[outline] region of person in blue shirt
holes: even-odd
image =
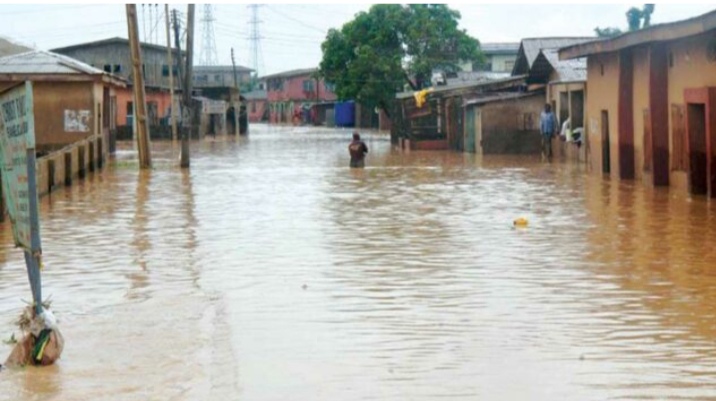
[[[552,158],[552,137],[556,134],[558,125],[555,115],[551,110],[551,106],[549,104],[545,104],[544,110],[540,116],[540,127],[542,143],[542,155],[550,161]]]

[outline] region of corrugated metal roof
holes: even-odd
[[[224,66],[193,66],[193,72],[203,72],[207,73],[220,72],[229,72],[229,73],[233,72],[233,65],[226,65]],[[236,65],[237,72],[253,71],[253,69],[240,65]]]
[[[481,97],[464,102],[464,106],[481,105],[487,103],[518,99],[521,98],[535,96],[544,96],[544,93],[538,92],[501,92],[503,93],[490,94],[489,96]]]
[[[550,37],[546,38],[531,38],[523,39],[520,46],[528,62],[529,67],[531,67],[542,49],[556,49],[577,44],[598,40],[596,37]]]
[[[552,66],[556,72],[559,78],[556,82],[567,82],[586,81],[587,77],[587,62],[586,58],[573,59],[569,60],[559,60],[559,49],[545,49],[541,52],[547,60]]]
[[[516,54],[519,50],[520,42],[515,42],[513,43],[481,43],[480,47],[483,53],[490,54]]]
[[[77,75],[104,75],[105,72],[89,65],[68,57],[59,54],[41,50],[36,50],[28,52],[12,55],[0,58],[0,74],[48,74]]]
[[[26,52],[31,50],[30,48],[14,43],[11,40],[0,38],[0,57],[21,53]]]
[[[116,44],[129,46],[129,40],[125,38],[115,37],[106,39],[95,41],[72,45],[59,48],[51,49],[52,52],[62,53],[73,50],[84,48],[101,47],[103,46]],[[166,46],[157,45],[149,43],[140,42],[140,47],[144,49],[151,49],[162,52],[166,52],[167,50]],[[176,48],[172,46],[172,51],[176,53]],[[184,50],[181,54],[185,54]]]
[[[319,70],[316,68],[307,68],[305,69],[296,69],[278,73],[264,76],[260,79],[281,78],[285,78],[290,77],[310,74]]]
[[[488,79],[480,81],[473,81],[456,83],[449,85],[433,87],[433,91],[429,94],[438,94],[455,90],[478,88],[483,86],[496,85],[524,80],[526,76],[511,76],[503,79]],[[413,90],[396,94],[396,99],[402,99],[412,97],[415,93]]]

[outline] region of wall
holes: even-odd
[[[668,69],[668,89],[669,107],[674,104],[685,104],[684,90],[688,88],[702,88],[708,86],[716,86],[716,62],[708,60],[707,51],[709,40],[713,37],[712,33],[672,42],[667,45],[667,52],[672,61]],[[684,191],[688,191],[688,176],[686,171],[675,171],[671,168],[670,179],[670,185]],[[673,134],[674,130],[672,125],[671,116],[669,116],[669,142],[670,154],[673,150]]]
[[[71,49],[66,51],[62,50],[58,52],[93,66],[103,71],[105,65],[119,66],[119,71],[113,73],[124,78],[128,79],[132,73],[130,52],[128,43],[124,44],[120,43],[111,43],[103,45]],[[145,85],[152,86],[156,86],[169,87],[169,76],[163,76],[163,70],[167,65],[167,56],[166,49],[162,50],[146,47],[142,47],[142,62],[144,66],[145,80]],[[177,87],[176,74],[175,76],[175,87]],[[173,54],[173,62],[176,62],[176,58]]]
[[[94,86],[99,85],[92,82],[34,82],[35,127],[37,148],[43,146],[63,146],[86,138],[95,134],[96,118],[94,112],[95,108],[94,101]],[[82,127],[66,127],[65,120],[66,111],[88,111],[88,118],[85,122],[87,132],[81,132]]]
[[[587,132],[585,145],[588,153],[588,167],[591,171],[601,174],[602,170],[602,110],[607,111],[608,115],[610,143],[610,172],[612,178],[618,179],[619,175],[618,154],[618,116],[617,112],[618,102],[619,63],[617,53],[608,53],[588,57],[587,70],[588,81],[587,85],[588,91],[586,103]]]
[[[193,82],[194,88],[221,87],[234,87],[234,79],[233,68],[230,66],[226,67],[220,66],[193,66]],[[247,83],[251,81],[250,71],[237,69],[238,84]]]
[[[149,102],[156,102],[158,114],[157,119],[166,118],[169,114],[167,112],[171,105],[171,95],[169,91],[163,90],[153,90],[147,89],[145,92],[145,98],[148,105],[148,113],[149,111]],[[127,125],[127,103],[130,102],[134,103],[133,88],[116,89],[116,100],[117,104],[116,117],[116,125],[119,126]],[[159,121],[153,121],[151,125],[156,125]],[[133,104],[133,114],[135,108]]]
[[[647,184],[651,182],[650,166],[647,167],[648,171],[645,175],[645,152],[651,153],[651,149],[645,149],[645,111],[649,117],[649,97],[650,91],[649,87],[650,61],[650,56],[648,47],[641,47],[633,49],[633,105],[634,127],[634,144],[635,180],[640,180]]]
[[[541,140],[539,129],[539,116],[544,106],[545,94],[536,92],[533,96],[510,100],[492,102],[484,104],[480,108],[482,133],[475,135],[481,139],[481,149],[483,154],[540,154]]]
[[[248,116],[250,122],[259,122],[263,121],[264,115],[268,106],[268,103],[266,99],[251,99],[247,101],[248,105]]]

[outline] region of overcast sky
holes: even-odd
[[[595,27],[617,26],[623,29],[626,25],[625,11],[631,6],[613,4],[593,5],[477,4],[450,4],[462,14],[461,26],[482,42],[518,41],[525,37],[556,36],[593,36]],[[320,44],[329,28],[340,26],[351,19],[355,13],[370,8],[365,4],[293,4],[287,5],[269,4],[258,7],[260,43],[259,70],[261,75],[297,68],[316,67],[321,59]],[[0,9],[0,36],[41,49],[48,49],[118,36],[127,38],[124,4],[14,5],[1,4]],[[214,8],[214,34],[219,64],[230,64],[230,50],[235,48],[237,64],[253,67],[253,58],[249,39],[252,32],[251,11],[246,4],[216,4]],[[705,4],[657,4],[651,23],[669,22],[692,17],[713,10],[716,6]],[[149,14],[150,7],[138,5],[139,14],[140,36],[144,38],[144,25],[162,46],[167,42],[163,17],[164,5],[158,6],[160,19],[152,6],[152,20]],[[203,41],[203,5],[196,5],[197,18],[195,34],[196,51],[195,62],[199,62]],[[175,5],[181,12],[186,13],[186,5]],[[152,21],[157,28],[151,29]]]

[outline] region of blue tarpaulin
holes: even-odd
[[[351,101],[347,101],[345,102],[337,102],[335,105],[335,125],[339,127],[355,127],[355,102]]]

